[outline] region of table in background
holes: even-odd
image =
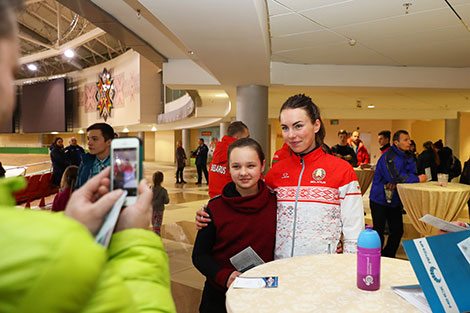
[[[226,305],[229,313],[264,312],[268,313],[279,312],[421,312],[392,291],[390,286],[419,284],[409,261],[382,257],[381,262],[381,288],[377,291],[366,291],[356,288],[356,254],[350,254],[329,255],[317,255],[291,258],[274,261],[264,264],[245,272],[242,277],[279,276],[279,288],[249,289],[235,289],[231,287],[226,293]]]
[[[450,183],[445,187],[439,186],[437,182],[432,182],[405,184],[397,184],[397,189],[405,210],[412,224],[418,232],[425,236],[436,235],[438,230],[430,225],[419,221],[419,218],[427,214],[435,216],[447,221],[451,221],[456,220],[462,210],[467,208],[467,203],[470,197],[470,186],[457,183]]]
[[[357,176],[360,188],[361,188],[361,193],[363,196],[371,184],[373,180],[373,177],[375,173],[375,170],[370,168],[361,169],[360,167],[355,167],[354,170]]]

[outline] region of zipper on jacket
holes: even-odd
[[[296,194],[294,210],[294,218],[293,233],[292,240],[291,257],[295,256],[294,255],[295,238],[296,228],[297,208],[299,192],[300,192],[300,187],[303,174],[305,167],[305,163],[302,155],[301,158],[302,169],[299,177],[297,189]]]

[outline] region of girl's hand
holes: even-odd
[[[227,288],[229,288],[231,284],[232,284],[236,277],[240,276],[243,273],[236,271],[235,271],[231,273],[227,282]]]

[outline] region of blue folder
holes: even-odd
[[[424,293],[433,313],[440,312],[461,312],[470,311],[470,264],[467,260],[457,244],[470,237],[470,230],[458,232],[406,241],[403,242],[403,245]]]

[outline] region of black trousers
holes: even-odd
[[[402,206],[396,207],[385,206],[374,202],[370,200],[370,207],[372,215],[373,223],[373,229],[377,231],[380,237],[382,246],[382,256],[394,258],[400,244],[401,238],[403,234],[403,227]],[[389,234],[388,238],[387,243],[384,248],[384,231],[386,221],[389,226]]]
[[[218,289],[213,286],[206,280],[202,295],[199,311],[201,313],[226,313],[225,298],[225,292]]]
[[[202,183],[202,174],[203,172],[207,183],[209,182],[207,166],[206,164],[201,164],[203,165],[195,165],[197,166],[197,170],[198,178],[197,183]]]
[[[184,181],[183,177],[183,173],[184,167],[178,167],[176,173],[176,181],[177,183],[182,182]]]

